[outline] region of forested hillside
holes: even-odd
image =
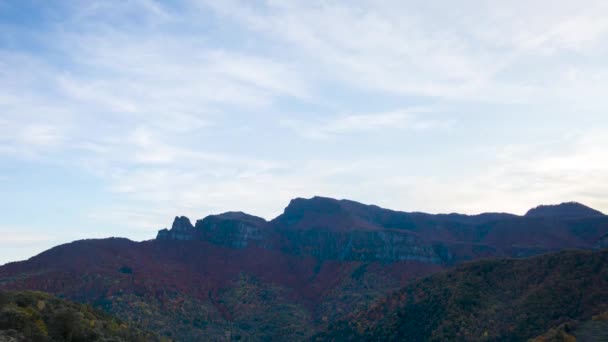
[[[328,331],[315,337],[316,341],[368,340],[409,341],[444,341],[451,340],[478,341],[522,341],[541,336],[567,336],[560,332],[571,334],[606,334],[606,327],[601,314],[608,309],[608,250],[595,252],[567,251],[524,259],[485,260],[462,265],[452,270],[441,272],[416,282],[381,300],[369,310],[354,314],[331,326]]]

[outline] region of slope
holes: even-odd
[[[0,292],[0,341],[89,341],[160,341],[159,337],[154,334],[143,331],[88,306],[74,303],[54,297],[45,293],[28,291],[14,292]]]
[[[414,283],[379,301],[369,310],[355,314],[332,325],[327,331],[315,337],[316,341],[373,340],[443,341],[448,340],[479,341],[521,341],[541,335],[552,328],[571,321],[587,321],[608,309],[608,250],[596,252],[567,251],[524,259],[487,260],[465,264],[454,269],[436,274]]]

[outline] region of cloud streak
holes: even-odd
[[[329,119],[313,121],[314,120],[285,120],[281,121],[282,125],[295,131],[304,137],[314,139],[325,139],[346,134],[377,133],[396,130],[397,131],[439,131],[448,129],[453,125],[452,121],[439,119],[427,118],[418,113],[426,111],[423,109],[414,109],[412,110],[402,110],[380,113],[343,115]]]

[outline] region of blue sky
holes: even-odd
[[[604,1],[409,1],[283,1],[129,0],[85,1],[1,0],[0,13],[0,263],[27,258],[51,246],[81,238],[124,236],[137,240],[150,239],[176,215],[186,215],[194,219],[229,210],[241,210],[270,219],[279,214],[291,198],[318,195],[350,199],[408,211],[480,213],[487,210],[521,213],[538,204],[575,200],[608,212],[608,20],[608,4]]]

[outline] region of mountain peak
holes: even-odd
[[[172,225],[172,231],[188,231],[194,228],[194,227],[188,217],[182,216],[176,216]]]
[[[565,202],[557,205],[541,205],[528,211],[525,215],[527,217],[544,217],[567,218],[596,217],[605,215],[601,212],[577,202]]]
[[[193,240],[194,227],[191,223],[188,217],[182,216],[176,216],[173,222],[171,230],[165,229],[158,231],[156,239],[159,240]]]
[[[273,220],[275,222],[280,222],[291,229],[302,230],[318,229],[331,231],[376,230],[380,228],[364,219],[365,210],[360,209],[369,207],[353,201],[339,200],[326,197],[316,196],[308,199],[304,198],[296,198],[290,201],[289,205],[285,209],[283,214]]]
[[[339,211],[341,209],[339,201],[335,199],[317,196],[308,199],[299,197],[291,200],[287,207],[286,207],[283,214],[291,214],[300,215],[305,212],[332,213]]]
[[[202,219],[196,221],[195,228],[198,230],[205,230],[211,225],[216,225],[222,222],[230,224],[236,224],[241,223],[249,225],[261,227],[268,223],[264,218],[255,216],[239,211],[231,211],[219,214],[209,215]]]
[[[266,223],[265,219],[257,216],[251,215],[241,211],[231,211],[225,212],[220,214],[207,216],[209,217],[226,220],[235,220],[247,222],[257,223],[261,224]]]

